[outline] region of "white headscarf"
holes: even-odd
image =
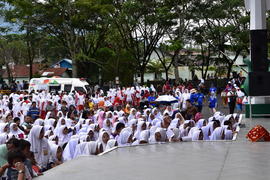
[[[130,130],[126,130],[126,128],[124,129],[120,132],[119,140],[118,138],[119,142],[119,146],[127,146],[131,144],[129,143],[128,142],[129,137],[133,134],[132,133]]]
[[[60,146],[59,146],[55,144],[50,143],[52,144],[50,144],[51,153],[50,162],[53,162],[54,163],[58,160],[57,155],[57,151]],[[62,158],[63,160],[63,155]]]
[[[40,139],[39,137],[42,130],[44,131],[43,127],[36,125],[38,126],[33,126],[28,136],[28,140],[31,144],[30,151],[34,152],[35,158],[39,166],[43,168],[46,168],[49,160],[50,154],[50,150],[48,142],[46,138],[44,138]]]
[[[199,139],[199,135],[200,137],[201,130],[197,130],[193,133],[192,137],[192,141],[198,141]]]
[[[61,146],[68,142],[70,139],[70,138],[69,134],[64,134],[63,132],[65,128],[66,128],[68,127],[64,125],[60,127],[57,135],[59,139],[59,145]]]
[[[211,135],[210,138],[210,140],[223,140],[222,137],[223,133],[226,133],[224,132],[225,128],[223,127],[219,127],[215,128],[215,129]]]
[[[72,160],[74,157],[75,151],[79,141],[79,138],[73,138],[75,139],[71,139],[66,146],[63,152],[63,160],[65,161]]]
[[[203,125],[205,121],[205,119],[201,119],[196,123],[196,127],[200,128],[199,129],[203,127],[205,125]]]
[[[10,130],[9,137],[15,136],[13,137],[18,138],[19,138],[19,136],[21,133],[24,137],[24,132],[23,131],[19,129],[19,128],[18,126],[16,131],[12,128],[15,126],[17,126],[17,124],[15,123],[11,123],[10,126]]]
[[[107,145],[108,144],[103,141],[103,136],[104,134],[108,134],[109,138],[110,137],[109,133],[107,131],[103,131],[99,133],[99,135],[98,142],[102,144],[103,148],[103,150],[105,150]]]
[[[110,139],[107,143],[105,150],[106,151],[116,146],[117,142],[115,139]]]
[[[140,138],[140,134],[142,130],[142,126],[147,123],[143,122],[145,121],[140,121],[139,123],[138,121],[137,129],[134,135],[134,136],[138,141]]]
[[[96,151],[98,146],[98,142],[92,141],[89,142],[88,141],[84,149],[83,154],[86,155],[96,155]]]
[[[81,143],[77,145],[75,150],[74,157],[75,158],[79,156],[84,155],[84,150],[86,146],[88,143],[89,142],[81,142]]]

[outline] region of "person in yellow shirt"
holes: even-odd
[[[88,101],[89,109],[92,110],[94,109],[94,103],[92,99],[89,99]]]

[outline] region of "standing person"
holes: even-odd
[[[233,87],[227,94],[228,99],[228,103],[230,112],[230,114],[233,114],[234,112],[235,107],[236,103],[237,94],[236,93],[236,89]]]
[[[236,104],[236,108],[238,112],[242,112],[242,109],[243,99],[245,95],[241,90],[241,89],[237,87],[236,89],[237,89],[236,93],[237,95]]]
[[[214,115],[215,111],[216,113],[217,99],[215,94],[216,93],[212,91],[208,100],[209,104],[209,107]]]
[[[199,89],[197,93],[197,104],[196,105],[198,112],[202,112],[204,98],[204,94],[202,93],[200,89]]]

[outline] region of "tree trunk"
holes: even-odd
[[[175,79],[177,84],[180,83],[180,78],[179,74],[178,67],[175,63],[174,65],[174,69]]]
[[[169,69],[165,68],[165,72],[166,80],[167,82],[169,80],[169,76],[168,73]]]
[[[8,81],[10,85],[11,84],[13,80],[11,75],[11,71],[8,63],[6,63],[6,68],[8,77]]]
[[[33,67],[32,69],[33,63],[33,59],[31,49],[31,43],[29,39],[29,33],[27,33],[27,53],[28,57],[29,69],[29,80],[31,80],[33,76]]]
[[[76,52],[72,51],[69,53],[71,54],[72,66],[72,78],[77,78],[78,77],[77,64],[75,58],[75,53]]]
[[[232,69],[233,63],[228,63],[228,67],[227,76],[227,80],[231,79],[230,78],[230,74]]]
[[[140,76],[140,82],[142,86],[144,83],[144,76],[145,70],[141,65],[140,70],[140,74],[141,78]]]

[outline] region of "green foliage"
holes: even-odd
[[[10,38],[7,44],[2,43],[3,48],[13,52],[9,59],[17,63],[31,63],[35,57],[43,57],[48,64],[63,58],[73,59],[74,66],[78,67],[78,76],[89,78],[96,82],[100,72],[104,81],[114,81],[116,76],[120,77],[120,81],[124,84],[132,84],[134,73],[141,73],[143,82],[143,73],[147,71],[157,73],[164,69],[166,73],[175,61],[184,61],[179,55],[180,50],[187,49],[199,49],[200,55],[195,59],[189,60],[187,64],[193,69],[206,70],[201,73],[205,75],[210,65],[220,66],[223,74],[224,67],[229,67],[237,57],[231,60],[220,53],[233,52],[237,55],[249,55],[249,16],[245,9],[243,0],[158,0],[126,0],[122,1],[114,0],[48,0],[42,3],[36,0],[0,0],[1,13],[9,23],[13,23],[20,27],[21,35],[4,36],[1,40]],[[156,49],[160,50],[160,62],[151,62],[151,55]],[[0,32],[5,35],[9,31],[9,27],[1,27]],[[4,3],[9,4],[3,9]]]

